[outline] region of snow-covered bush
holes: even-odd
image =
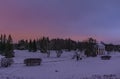
[[[1,61],[1,67],[7,67],[12,66],[10,65],[14,63],[14,62],[12,58],[2,58]]]
[[[61,56],[63,52],[62,50],[57,50],[56,53],[58,58],[61,57]]]

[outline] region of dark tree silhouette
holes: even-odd
[[[86,50],[85,48],[85,53],[87,57],[92,56],[93,57],[97,56],[95,50],[96,40],[92,38],[90,38],[85,42]]]

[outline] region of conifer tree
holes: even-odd
[[[2,42],[3,36],[1,33],[0,40],[0,54],[2,54],[3,50],[2,46],[3,47],[2,45],[4,43]]]
[[[28,40],[26,40],[25,43],[25,48],[28,49]]]
[[[32,50],[32,40],[30,39],[28,46],[29,49],[28,49],[30,53]]]
[[[33,40],[32,44],[32,48],[33,52],[36,52],[37,50],[36,44],[36,40]]]
[[[4,34],[5,35],[1,34],[0,39],[0,51],[3,56],[4,54],[5,50],[6,46],[5,48],[6,42],[6,35]]]
[[[93,57],[97,56],[95,50],[96,40],[92,38],[89,38],[85,43],[86,48],[85,53],[87,57],[92,56]]]
[[[4,33],[2,40],[2,49],[5,53],[6,44],[7,40],[6,38],[6,35]]]
[[[43,37],[40,42],[40,44],[41,52],[46,53],[47,53],[47,51],[49,48],[49,38],[47,37],[48,38],[44,37]]]
[[[14,57],[13,44],[13,43],[11,35],[9,35],[7,41],[6,39],[5,50],[5,57],[8,58]],[[4,41],[5,41],[5,40],[4,39]]]

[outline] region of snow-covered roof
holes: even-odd
[[[99,43],[97,43],[98,48],[105,48],[105,46],[103,44]]]

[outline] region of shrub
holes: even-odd
[[[14,62],[12,58],[2,58],[1,61],[1,67],[7,67],[11,66]]]

